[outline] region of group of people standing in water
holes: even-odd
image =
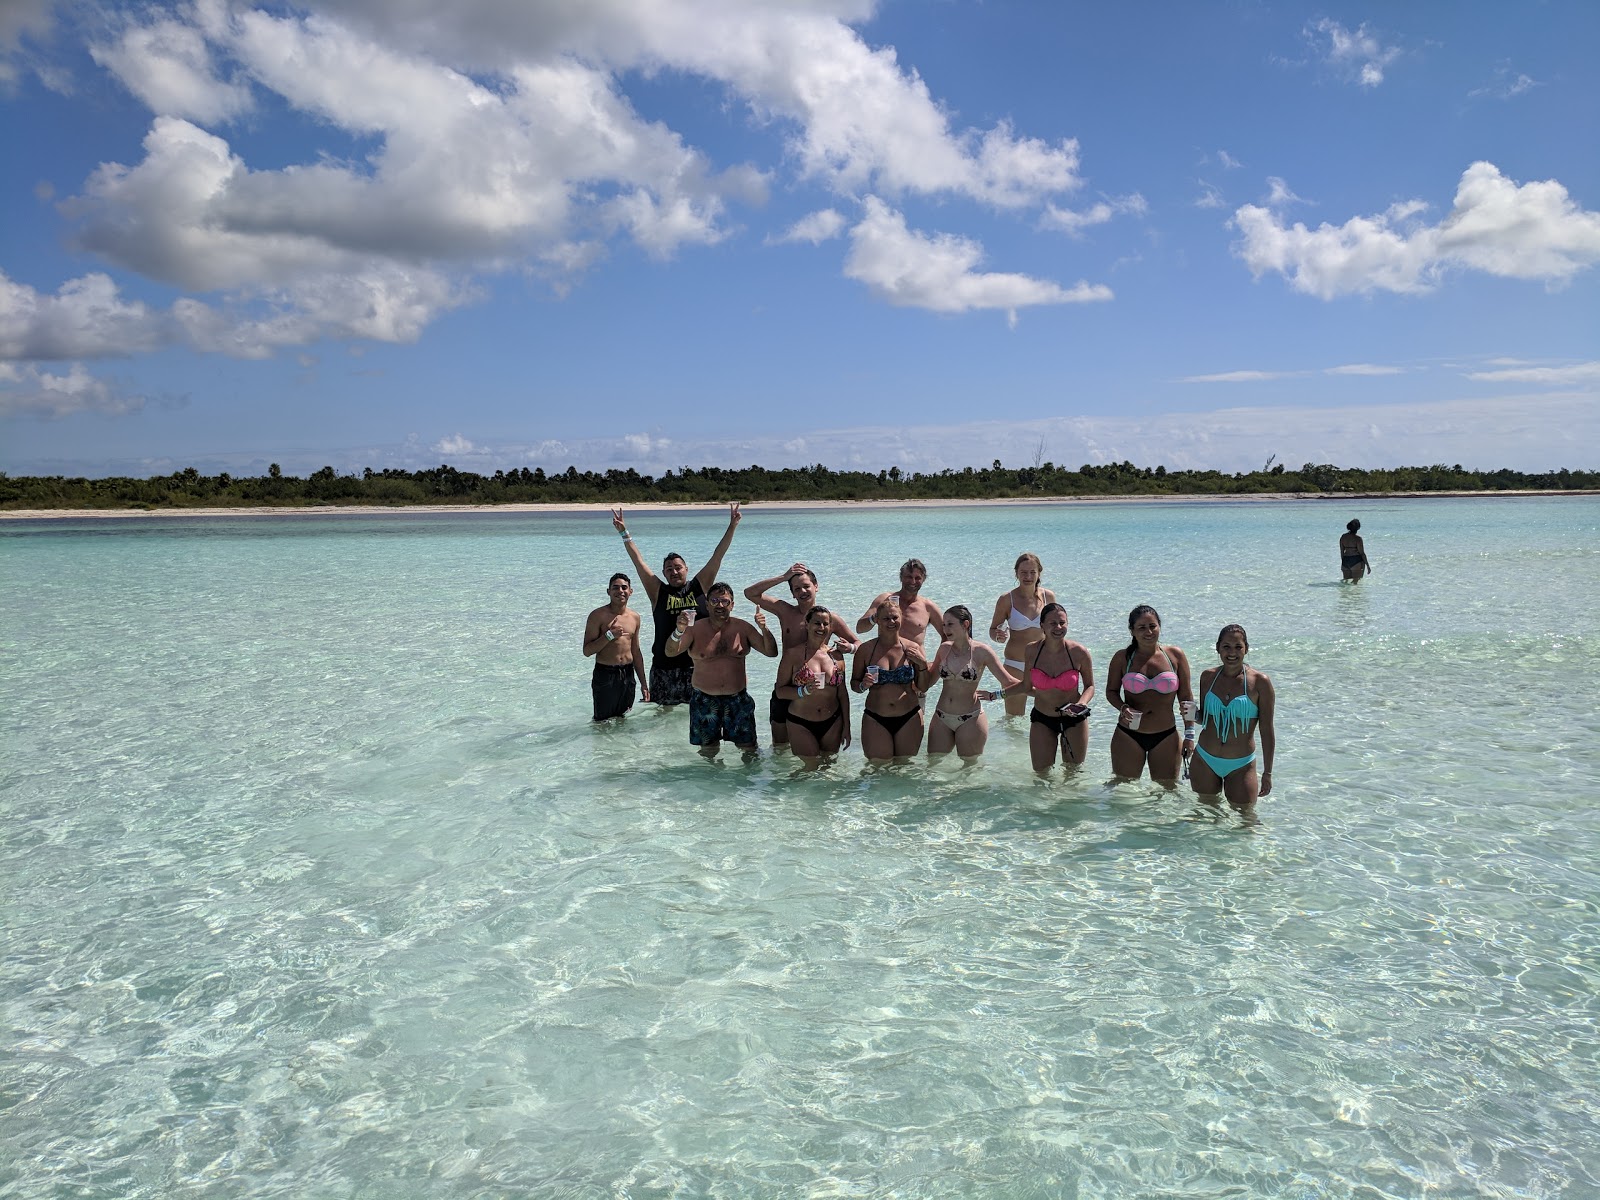
[[[982,754],[990,731],[983,704],[1003,699],[1008,716],[1028,715],[1031,763],[1038,773],[1087,761],[1091,707],[1099,694],[1090,650],[1069,636],[1069,614],[1050,589],[1041,586],[1042,562],[1027,552],[1015,560],[1016,585],[996,600],[987,634],[1003,651],[974,636],[974,614],[962,603],[944,609],[921,594],[927,567],[915,558],[901,566],[899,589],[878,595],[853,624],[820,603],[817,575],[802,562],[743,590],[756,609],[753,622],[733,616],[734,589],[716,578],[740,520],[739,504],[732,504],[727,528],[706,565],[692,577],[681,554],[666,555],[659,577],[646,563],[617,508],[610,515],[648,597],[654,630],[646,675],[639,613],[628,607],[633,581],[620,571],[608,581],[608,603],[589,613],[583,653],[596,659],[592,687],[596,722],[621,716],[637,695],[660,706],[689,705],[691,744],[710,757],[728,740],[747,754],[757,750],[756,705],[747,688],[746,659],[751,652],[780,659],[768,709],[771,738],[811,767],[852,745],[851,696],[861,696],[860,743],[869,761],[888,762],[926,751],[933,757],[955,752],[969,764]],[[1185,776],[1201,799],[1216,804],[1220,795],[1246,815],[1273,786],[1275,692],[1270,677],[1248,665],[1249,640],[1242,625],[1225,625],[1216,642],[1219,664],[1203,670],[1196,685],[1184,650],[1162,641],[1160,616],[1152,606],[1140,605],[1128,615],[1129,643],[1112,654],[1102,690],[1119,714],[1110,745],[1113,772],[1126,780],[1148,775],[1169,787]],[[925,650],[930,628],[941,640],[931,660]],[[769,593],[786,586],[789,599]]]

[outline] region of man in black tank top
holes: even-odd
[[[650,701],[664,707],[687,703],[692,691],[693,664],[688,655],[669,657],[665,651],[667,640],[675,630],[678,614],[691,609],[698,619],[708,617],[706,590],[715,580],[741,517],[739,503],[729,505],[729,524],[707,564],[691,578],[684,558],[678,553],[668,554],[663,561],[661,577],[650,571],[629,532],[620,506],[611,510],[612,521],[637,572],[649,599],[655,630],[652,644],[649,689]]]

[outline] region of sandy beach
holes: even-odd
[[[1300,501],[1368,502],[1386,500],[1577,496],[1597,496],[1600,492],[1579,489],[1561,490],[1528,489],[1501,491],[1453,491],[1362,493],[1260,493],[1256,494],[1055,496],[1030,498],[785,501],[745,501],[744,511],[826,509],[887,509],[913,507],[1025,506],[1146,503],[1151,504],[1233,503]],[[0,520],[98,519],[204,517],[293,517],[297,516],[483,513],[534,513],[538,512],[609,513],[611,505],[592,502],[482,505],[451,504],[386,506],[366,505],[87,509],[25,509],[0,511]],[[628,512],[726,511],[726,503],[656,503],[623,504]]]

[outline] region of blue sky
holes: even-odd
[[[0,24],[0,471],[111,474],[405,467],[796,465],[934,470],[999,460],[1250,469],[1269,460],[1361,466],[1444,463],[1532,470],[1600,466],[1600,82],[1600,6],[1585,1],[1520,5],[1104,4],[914,0],[332,0],[289,8],[226,3],[124,6],[4,0]]]

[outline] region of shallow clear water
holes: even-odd
[[[1254,830],[1147,785],[1106,786],[1108,714],[1097,713],[1088,770],[1042,783],[1028,769],[1025,723],[998,719],[984,763],[867,770],[856,751],[819,776],[798,777],[789,757],[697,759],[682,710],[591,727],[581,622],[625,557],[603,514],[333,516],[0,523],[0,918],[3,922],[0,1195],[24,1197],[935,1196],[1589,1197],[1599,1195],[1600,708],[1600,500],[1557,498],[749,512],[722,574],[740,588],[804,558],[851,619],[913,553],[930,565],[929,596],[987,615],[1021,549],[1038,551],[1101,675],[1134,603],[1151,601],[1198,664],[1224,622],[1242,621],[1279,694],[1277,784]],[[703,512],[632,517],[643,550],[704,562],[725,519]],[[1336,586],[1336,535],[1358,513],[1377,574],[1357,588]],[[751,691],[764,696],[773,664],[757,661]]]

